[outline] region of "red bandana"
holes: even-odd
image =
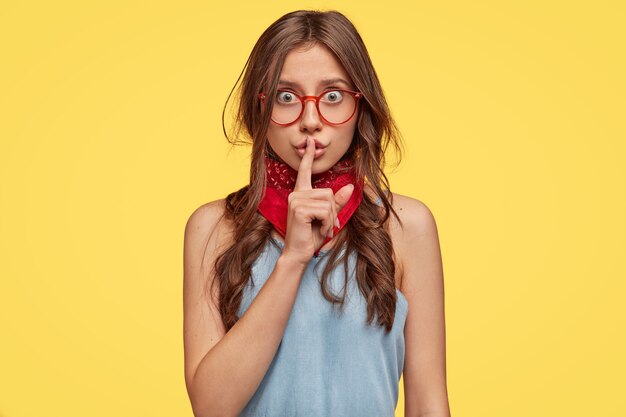
[[[272,223],[280,234],[285,238],[288,212],[288,196],[294,189],[298,172],[283,162],[265,156],[266,174],[266,184],[263,197],[258,206],[258,211]],[[354,184],[355,187],[347,203],[338,213],[340,227],[333,227],[335,237],[346,224],[361,202],[363,197],[363,181],[357,182],[353,167],[350,171],[343,173],[337,173],[332,168],[324,172],[316,174],[312,174],[311,179],[312,188],[331,188],[334,193],[348,184]],[[346,159],[337,163],[334,167],[348,167],[352,166],[352,160]],[[320,250],[331,238],[326,236],[325,241],[315,253],[316,258]]]

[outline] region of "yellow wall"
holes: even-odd
[[[0,8],[0,391],[0,417],[192,416],[183,380],[182,311],[182,240],[185,223],[193,209],[245,185],[248,177],[248,147],[230,151],[220,126],[222,107],[257,38],[268,25],[284,13],[301,8],[336,8],[352,19],[366,42],[408,150],[398,170],[388,172],[393,191],[424,201],[437,218],[443,255],[446,295],[448,389],[453,417],[606,416],[626,415],[623,378],[625,373],[626,181],[624,2],[615,1],[502,1],[429,2],[227,2],[218,6],[211,2],[10,2]],[[395,415],[404,415],[402,395]]]

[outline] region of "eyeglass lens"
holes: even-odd
[[[319,110],[323,118],[332,123],[342,123],[348,120],[352,115],[355,109],[356,104],[356,100],[352,94],[337,90],[331,90],[324,93],[320,99],[319,104]],[[294,122],[298,117],[302,111],[303,104],[294,93],[287,91],[279,91],[276,94],[273,106],[272,117],[275,123],[286,124]]]

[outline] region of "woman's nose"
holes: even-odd
[[[301,120],[301,127],[307,130],[313,130],[317,129],[322,126],[322,121],[317,109],[315,100],[310,99],[305,101],[304,107],[304,111]]]

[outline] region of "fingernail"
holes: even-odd
[[[338,218],[337,216],[335,223],[336,227],[339,228],[340,228],[340,223],[338,219]]]

